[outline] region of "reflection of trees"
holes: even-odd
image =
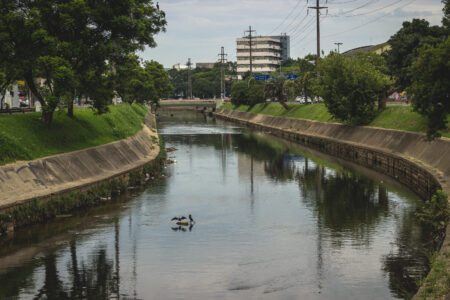
[[[285,146],[280,147],[280,145],[271,145],[269,141],[259,138],[255,135],[251,134],[245,135],[237,135],[233,136],[233,145],[237,147],[236,151],[247,154],[253,159],[264,163],[264,169],[266,173],[272,180],[284,182],[295,179],[296,172],[296,168],[294,164],[293,158],[297,158],[288,155],[288,150]]]
[[[67,269],[71,275],[71,283],[66,283],[61,280],[57,265],[57,256],[53,253],[48,255],[44,258],[45,276],[44,284],[34,299],[56,299],[60,300],[69,299],[109,299],[117,290],[114,281],[113,261],[107,258],[107,253],[105,249],[101,249],[96,252],[88,263],[78,263],[76,241],[70,242],[70,251],[71,261]]]
[[[417,223],[416,218],[412,212],[405,215],[398,224],[398,231],[396,244],[398,245],[396,250],[383,257],[383,270],[389,274],[389,285],[391,290],[397,297],[401,298],[410,299],[418,289],[418,281],[428,273],[429,269],[429,262],[427,253],[432,253],[432,245],[426,242],[427,234]]]
[[[319,215],[324,227],[329,229],[332,237],[337,244],[342,240],[343,235],[346,235],[359,244],[369,245],[374,228],[378,223],[381,217],[385,216],[388,211],[388,203],[387,192],[383,186],[376,186],[372,180],[345,171],[341,172],[327,172],[323,166],[317,165],[310,167],[307,159],[305,159],[305,166],[303,172],[299,177],[299,181],[302,195],[307,206],[312,208],[315,213]]]

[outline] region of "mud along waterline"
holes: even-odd
[[[80,215],[17,231],[14,236],[2,240],[0,246],[0,299],[31,299],[35,298],[72,299],[83,297],[94,299],[119,298],[146,299],[373,299],[408,298],[416,292],[418,280],[428,271],[426,233],[418,224],[415,213],[420,200],[412,193],[389,179],[375,173],[274,137],[209,118],[195,112],[162,112],[157,123],[168,148],[178,149],[168,155],[176,162],[166,169],[166,177],[142,191],[136,191],[111,206],[104,206]],[[196,222],[192,229],[175,227],[170,221],[173,216],[191,213]]]

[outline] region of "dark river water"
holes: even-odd
[[[0,299],[393,299],[408,299],[416,292],[418,280],[428,271],[427,248],[424,238],[425,233],[418,224],[415,213],[420,200],[405,188],[378,174],[260,132],[252,132],[236,125],[214,120],[192,112],[174,112],[172,117],[167,112],[160,115],[159,126],[167,147],[177,148],[168,155],[176,162],[165,169],[165,177],[155,180],[145,189],[134,191],[110,204],[67,218],[60,218],[47,224],[23,229],[0,241]],[[173,216],[192,214],[196,222],[192,227],[178,227],[170,221]]]

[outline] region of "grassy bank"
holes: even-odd
[[[266,103],[258,104],[252,107],[242,105],[238,107],[234,107],[231,103],[226,103],[222,108],[229,109],[236,109],[236,110],[275,116],[312,120],[324,122],[337,122],[328,112],[324,104],[303,105],[297,104],[289,105],[289,109],[285,109],[278,103]],[[407,106],[390,106],[376,117],[368,126],[377,127],[423,133],[426,131],[426,119],[419,114],[413,111],[411,107]],[[442,132],[443,137],[450,137],[450,131]],[[450,115],[448,118],[450,124]]]
[[[131,136],[136,133],[142,128],[147,109],[141,105],[130,105],[125,104],[117,106],[111,106],[109,114],[97,115],[91,109],[80,109],[75,111],[75,119],[68,118],[63,111],[55,113],[54,120],[51,128],[47,128],[40,120],[41,113],[36,113],[0,116],[0,165],[20,160],[29,160],[56,154],[73,151],[108,143]]]

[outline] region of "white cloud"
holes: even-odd
[[[141,55],[146,59],[153,59],[159,61],[168,67],[178,62],[185,62],[190,57],[195,62],[215,61],[221,46],[225,47],[230,59],[235,59],[235,39],[243,35],[250,24],[259,34],[267,34],[277,27],[280,32],[295,32],[293,37],[291,53],[293,57],[302,56],[310,52],[315,52],[315,26],[310,15],[299,27],[299,21],[306,17],[306,8],[301,12],[301,8],[313,5],[313,2],[306,4],[306,0],[159,0],[160,8],[166,12],[168,23],[167,32],[157,36],[158,47],[154,49],[148,49]],[[343,50],[365,45],[384,42],[399,29],[404,21],[414,18],[424,18],[434,25],[440,24],[442,16],[442,7],[441,0],[361,0],[349,2],[345,0],[331,0],[327,3],[329,16],[322,21],[322,48],[326,52],[334,48],[334,42],[340,41],[344,43]],[[330,17],[334,15],[350,11],[349,15],[357,15],[353,17]],[[303,32],[306,23],[312,25]],[[290,13],[291,17],[281,24]],[[298,1],[305,2],[297,5]],[[295,6],[296,10],[291,13]]]

